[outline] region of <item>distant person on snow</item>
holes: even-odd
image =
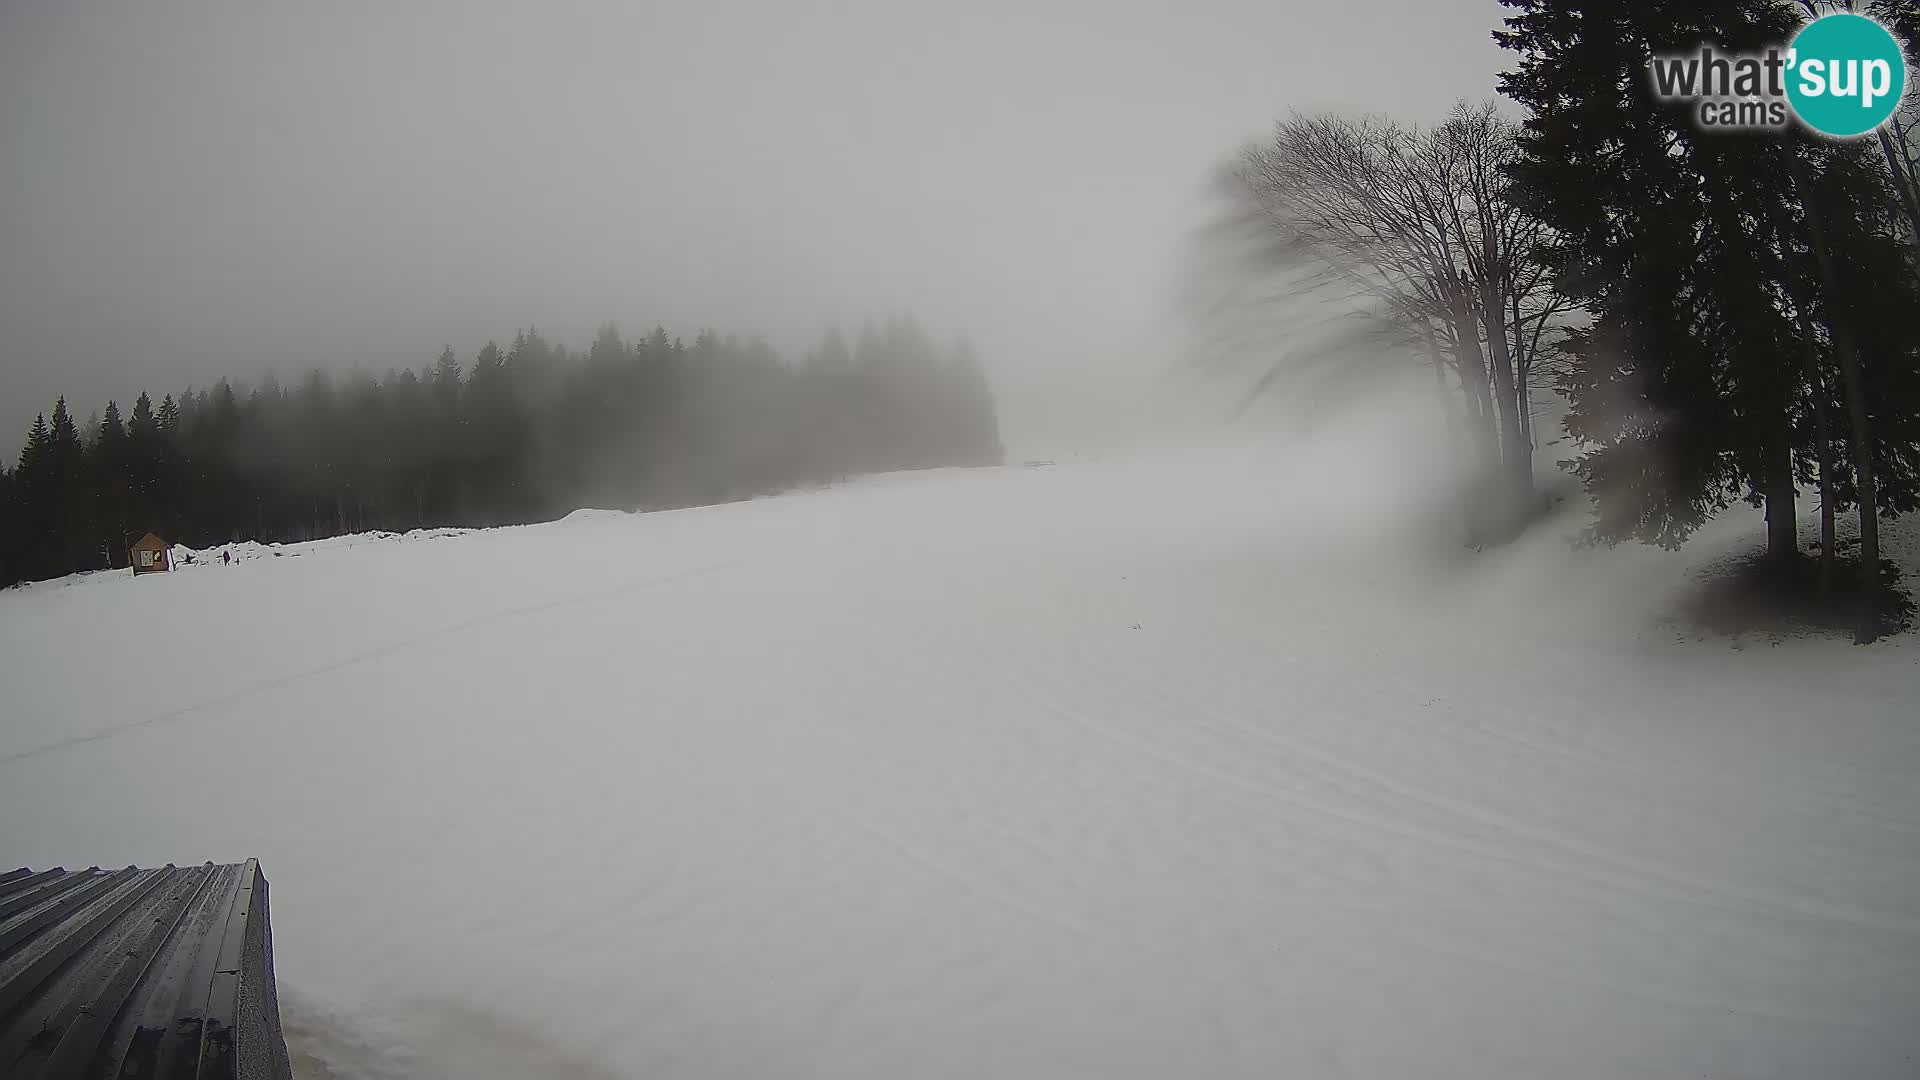
[[[231,552],[224,549],[222,555],[223,561],[223,565],[230,565],[231,561]]]

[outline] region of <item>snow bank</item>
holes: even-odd
[[[396,542],[415,542],[463,535],[474,530],[455,528],[413,529],[403,533],[385,531],[370,531],[295,543],[263,543],[251,540],[196,549],[174,544],[170,550],[174,566],[183,568],[215,564],[225,566],[222,555],[227,554],[236,562],[275,558],[298,557],[358,546]]]
[[[568,522],[577,522],[593,520],[602,521],[618,520],[628,516],[628,512],[606,509],[582,508],[573,511],[565,516],[561,521]]]
[[[430,543],[363,537],[246,555],[239,569],[0,594],[0,864],[261,859],[273,885],[277,962],[293,1048],[313,1075],[672,1077],[1910,1077],[1920,1052],[1920,654],[1911,642],[1793,641],[1762,649],[1673,640],[1656,588],[1760,529],[1751,515],[1731,517],[1683,559],[1652,551],[1570,552],[1553,529],[1497,561],[1429,542],[1405,507],[1445,479],[1368,432],[1329,428],[1306,450],[1250,443],[1031,468],[938,471],[677,513],[587,517]]]

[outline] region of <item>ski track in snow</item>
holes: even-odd
[[[429,633],[392,641],[346,656],[336,661],[250,682],[231,692],[190,704],[178,709],[113,726],[103,730],[0,755],[0,766],[86,743],[114,738],[133,730],[154,724],[180,720],[212,706],[229,704],[306,679],[339,671],[373,659],[386,657],[429,640],[440,640],[468,629],[529,614],[597,602],[604,602],[641,590],[679,583],[722,570],[733,564],[718,564],[660,577],[619,584],[560,599],[485,613],[437,628]]]
[[[1814,640],[1746,650],[1673,640],[1645,583],[1680,580],[1684,564],[1656,552],[1569,552],[1556,536],[1453,572],[1379,508],[1356,514],[1269,451],[1229,449],[1066,465],[902,475],[728,506],[647,515],[583,514],[545,526],[328,542],[147,579],[92,575],[0,594],[0,864],[32,865],[261,859],[273,885],[276,958],[300,1076],[1326,1077],[1909,1077],[1920,1073],[1920,655],[1907,640],[1860,648]]]

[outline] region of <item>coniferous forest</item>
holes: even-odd
[[[339,376],[315,369],[290,386],[270,375],[251,388],[232,381],[110,402],[83,419],[64,398],[34,421],[14,469],[0,469],[0,585],[128,564],[127,544],[150,530],[192,548],[237,541],[291,542],[361,531],[515,524],[551,519],[583,506],[655,509],[715,503],[877,471],[999,463],[1002,453],[990,389],[976,356],[964,341],[942,348],[912,319],[894,318],[848,339],[834,330],[799,363],[786,362],[764,343],[703,331],[689,344],[658,329],[630,343],[609,323],[584,351],[572,351],[529,328],[464,360],[448,348],[425,369]]]

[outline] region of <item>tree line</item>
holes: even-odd
[[[798,363],[785,362],[766,343],[703,331],[689,345],[659,329],[630,343],[609,323],[584,350],[571,351],[529,328],[503,348],[491,341],[467,364],[449,348],[425,369],[337,377],[317,369],[290,387],[270,375],[249,389],[227,380],[154,399],[144,391],[124,411],[118,400],[81,422],[64,398],[35,420],[14,469],[0,469],[0,585],[128,564],[127,544],[151,530],[173,543],[202,547],[247,539],[287,543],[358,531],[514,524],[550,519],[582,506],[666,508],[726,501],[875,471],[999,463],[1002,453],[990,389],[977,357],[964,340],[942,348],[912,319],[896,316],[849,339],[835,329]]]
[[[1878,521],[1920,508],[1920,178],[1915,175],[1916,96],[1875,138],[1836,142],[1802,129],[1702,132],[1682,104],[1658,100],[1647,77],[1650,56],[1711,44],[1724,53],[1752,53],[1787,42],[1806,19],[1852,5],[1776,0],[1502,0],[1513,11],[1493,38],[1514,60],[1498,86],[1526,115],[1510,120],[1495,105],[1461,106],[1431,128],[1375,117],[1293,115],[1277,123],[1272,139],[1244,150],[1223,178],[1236,215],[1266,236],[1267,252],[1377,323],[1431,370],[1459,445],[1482,466],[1461,508],[1472,543],[1496,542],[1520,532],[1542,507],[1536,488],[1537,415],[1554,413],[1576,452],[1563,463],[1592,498],[1591,540],[1680,546],[1711,516],[1741,501],[1765,509],[1769,572],[1857,597],[1860,641],[1882,631],[1892,570],[1879,556]],[[1917,70],[1920,2],[1877,0],[1862,9],[1902,36]],[[1803,489],[1814,494],[1821,519],[1817,558],[1800,551],[1796,502]],[[1835,517],[1855,516],[1860,550],[1843,580]]]

